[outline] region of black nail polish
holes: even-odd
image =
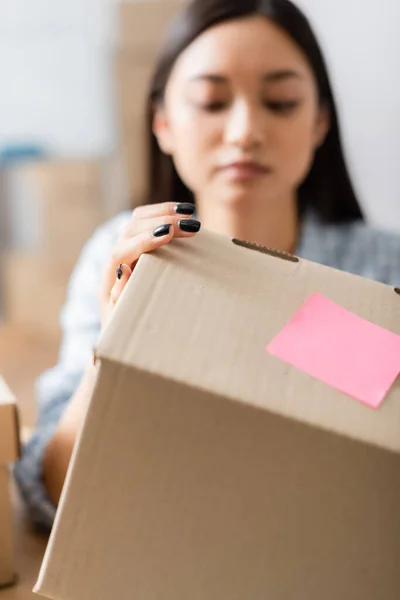
[[[178,214],[187,215],[189,216],[194,214],[195,210],[195,205],[190,203],[178,203],[174,208],[174,212]]]
[[[172,224],[165,224],[167,225],[162,225],[158,227],[153,231],[152,235],[155,237],[162,237],[167,235],[170,233],[171,225]]]
[[[122,264],[120,264],[117,268],[116,273],[117,279],[120,280],[122,278],[123,274]]]
[[[201,227],[201,223],[199,221],[192,219],[188,220],[180,220],[179,222],[179,226],[182,231],[190,233],[195,233],[199,232]]]

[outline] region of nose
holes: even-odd
[[[257,109],[246,102],[240,101],[233,105],[226,123],[225,132],[225,142],[229,145],[233,145],[239,147],[246,152],[259,146],[262,142],[262,126]]]

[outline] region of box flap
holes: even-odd
[[[100,358],[127,365],[233,399],[305,423],[400,453],[400,388],[396,383],[381,408],[375,411],[266,353],[265,346],[277,335],[305,301],[315,292],[320,292],[336,303],[364,318],[395,333],[400,335],[400,296],[390,287],[304,260],[267,252],[250,244],[242,244],[209,232],[204,232],[191,240],[178,240],[154,253],[142,256],[111,320],[100,342],[97,354]]]
[[[0,376],[0,465],[3,465],[14,462],[19,458],[20,452],[18,416],[16,401],[10,390]]]

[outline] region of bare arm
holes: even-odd
[[[95,380],[95,368],[93,364],[89,364],[86,370],[85,375],[76,393],[72,399],[61,420],[54,436],[46,448],[43,463],[44,474],[43,472],[44,481],[49,497],[55,505],[58,505],[65,478],[78,431],[80,426],[83,421],[92,392]]]

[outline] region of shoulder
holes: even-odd
[[[358,222],[347,224],[323,224],[313,217],[305,221],[303,242],[304,258],[308,258],[335,268],[392,285],[398,285],[400,281],[400,234],[384,230],[371,226],[364,222]]]

